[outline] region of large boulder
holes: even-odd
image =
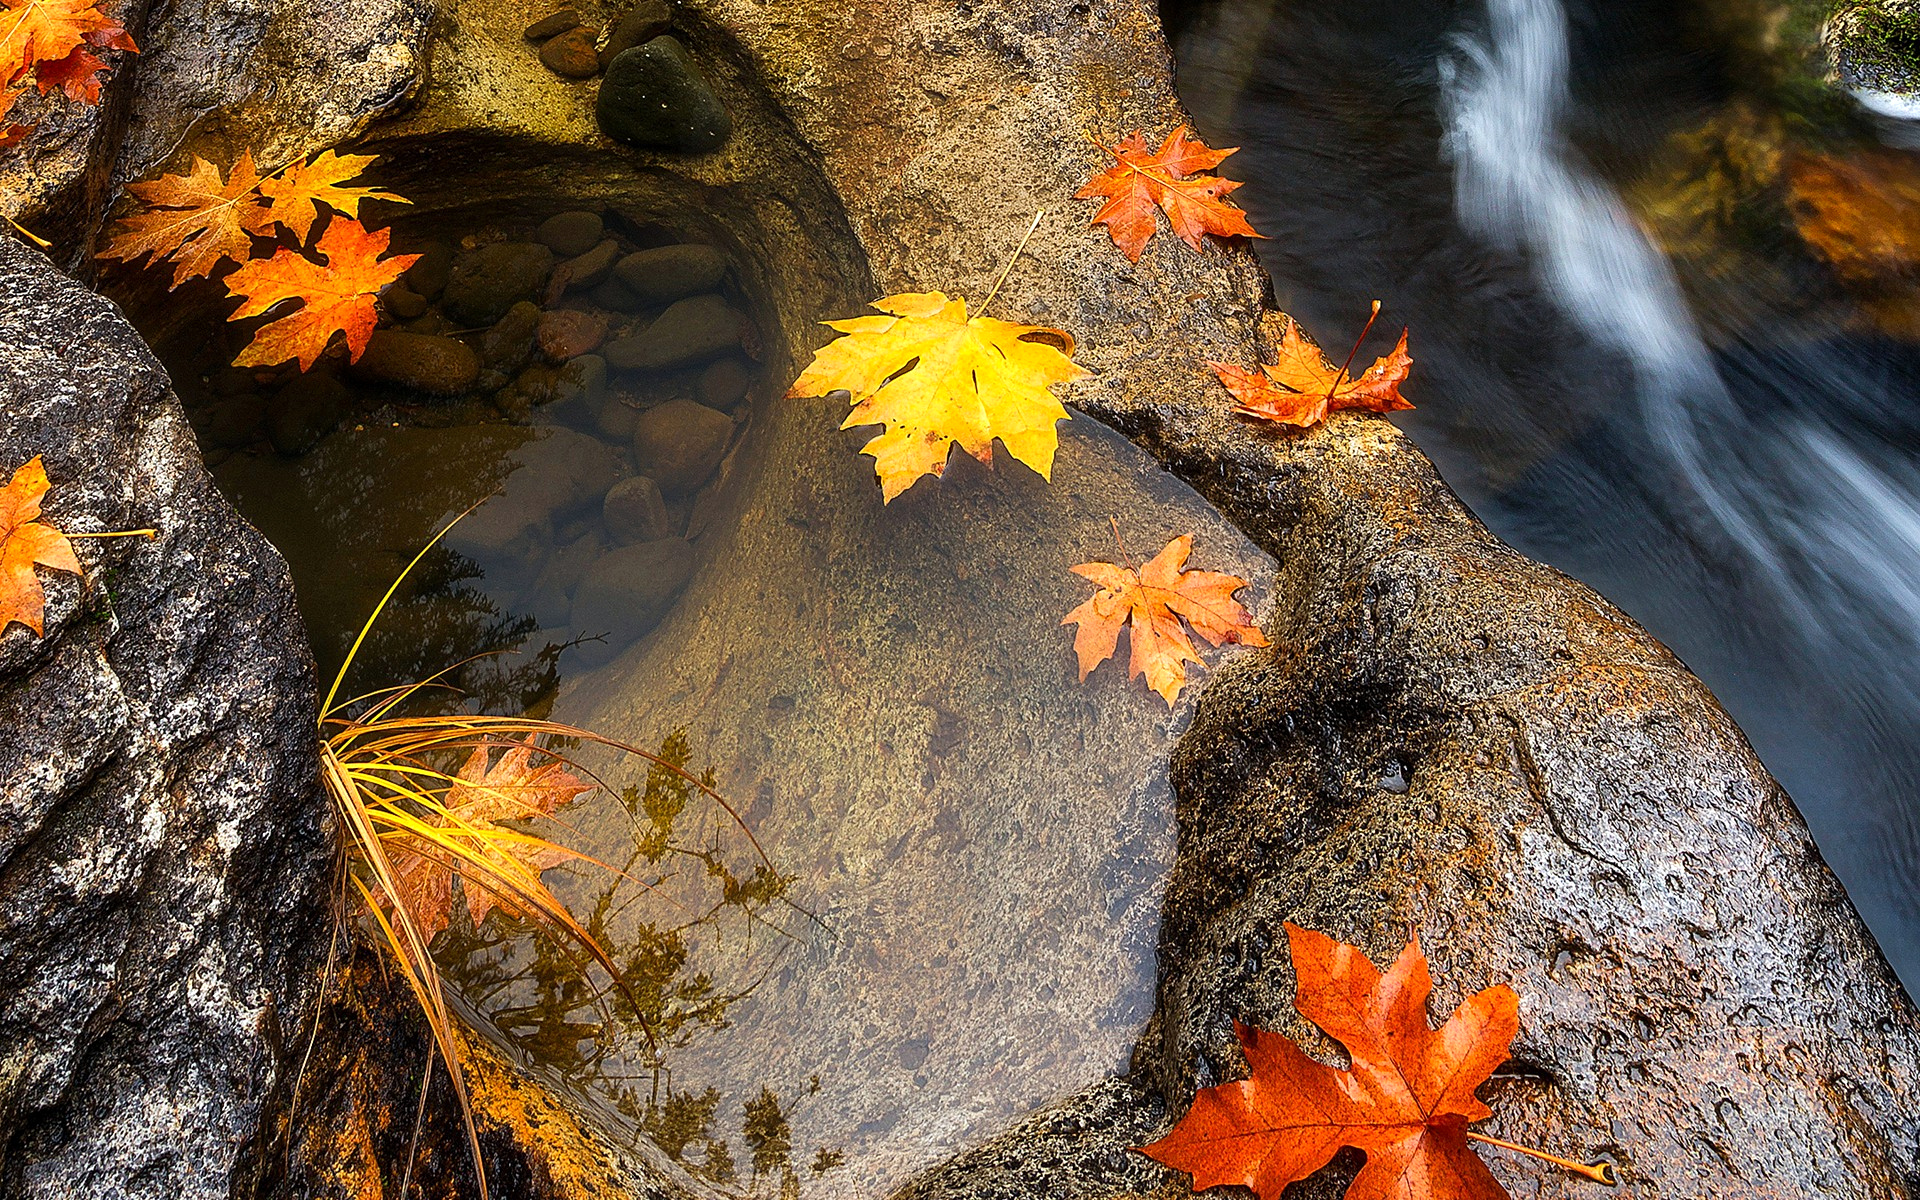
[[[163,370],[111,304],[67,279],[16,240],[0,237],[0,472],[42,455],[52,482],[45,518],[67,532],[157,528],[158,537],[76,541],[85,579],[41,571],[48,598],[44,638],[15,623],[0,635],[0,708],[8,734],[0,752],[0,1195],[223,1200],[249,1192],[251,1172],[274,1152],[273,1109],[290,1087],[327,943],[331,849],[316,775],[314,674],[285,565],[216,492]]]

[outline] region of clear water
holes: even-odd
[[[650,1138],[686,1177],[730,1195],[880,1196],[1031,1108],[1121,1070],[1151,1010],[1159,899],[1173,850],[1166,759],[1192,699],[1171,710],[1115,661],[1080,683],[1063,616],[1090,593],[1072,563],[1143,560],[1179,533],[1195,537],[1194,565],[1246,576],[1255,611],[1266,602],[1275,567],[1205,503],[1124,439],[1082,417],[1065,424],[1051,483],[1004,457],[989,469],[966,458],[884,507],[858,432],[839,432],[844,403],[778,399],[786,382],[757,367],[750,396],[734,409],[727,456],[698,487],[666,497],[667,536],[692,562],[684,581],[638,634],[602,636],[652,596],[640,578],[613,608],[584,608],[581,596],[621,539],[602,497],[649,469],[623,415],[568,401],[529,404],[484,392],[439,399],[341,376],[354,396],[347,412],[310,446],[266,437],[288,378],[222,370],[245,332],[190,322],[152,334],[187,400],[225,493],[286,555],[323,670],[331,671],[392,576],[446,520],[478,504],[397,598],[358,660],[348,692],[424,678],[458,662],[439,704],[551,716],[673,757],[732,800],[738,822],[645,763],[582,752],[608,787],[564,810],[565,839],[620,872],[559,867],[547,880],[624,964],[629,998],[583,988],[565,953],[496,911],[477,929],[459,915],[435,948],[464,1005],[510,1052],[585,1103],[617,1137]],[[698,392],[699,372],[615,372],[609,400],[638,414]],[[258,407],[267,425],[235,417],[234,404]]]
[[[1412,325],[1416,412],[1397,416],[1484,520],[1514,545],[1591,583],[1674,647],[1727,704],[1809,819],[1819,845],[1910,987],[1920,970],[1920,486],[1915,228],[1920,226],[1920,136],[1827,85],[1808,38],[1819,4],[1494,0],[1428,6],[1391,0],[1223,0],[1167,7],[1177,40],[1181,92],[1210,140],[1245,147],[1228,165],[1251,183],[1234,197],[1252,212],[1281,305],[1333,344],[1381,297],[1389,320]]]

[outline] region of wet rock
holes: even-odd
[[[588,211],[569,211],[548,218],[536,229],[535,240],[553,250],[555,254],[565,258],[577,256],[592,248],[601,241],[604,233],[604,221],[599,213]]]
[[[0,637],[0,908],[0,1192],[23,1196],[221,1200],[252,1194],[259,1176],[249,1148],[271,1144],[274,1106],[291,1082],[326,949],[333,846],[316,777],[314,672],[286,566],[270,544],[226,504],[204,468],[165,373],[112,304],[73,282],[20,240],[0,238],[0,460],[10,469],[40,454],[55,484],[47,514],[68,531],[157,528],[158,538],[75,541],[89,583],[47,572],[44,638],[16,623]]]
[[[635,457],[641,471],[655,479],[664,495],[678,497],[694,490],[710,476],[726,452],[734,425],[728,415],[686,399],[675,399],[639,414],[634,433]]]
[[[620,260],[614,274],[643,304],[670,302],[718,289],[727,270],[728,260],[722,252],[712,246],[693,244],[681,244],[641,250]]]
[[[592,30],[577,28],[554,37],[544,44],[539,53],[540,62],[551,70],[570,79],[586,79],[599,73],[600,65]]]
[[[608,136],[637,145],[695,153],[711,152],[723,145],[731,131],[731,121],[724,106],[678,41],[670,36],[661,36],[612,57],[595,103],[598,122]]]
[[[609,549],[606,537],[598,531],[590,531],[556,550],[550,555],[521,604],[522,610],[546,626],[563,625],[570,619],[572,600],[580,581],[588,571]]]
[[[671,24],[671,16],[667,0],[641,0],[610,28],[606,46],[600,51],[600,63],[603,69],[621,52],[643,44],[667,33]]]
[[[441,336],[451,333],[458,327],[437,310],[430,309],[419,317],[405,323],[403,329],[408,332],[432,336]]]
[[[402,274],[407,286],[430,301],[439,297],[446,287],[453,262],[453,252],[451,246],[444,242],[436,241],[428,244],[420,253],[420,257]]]
[[[612,441],[627,442],[631,440],[641,411],[619,394],[608,396],[599,409],[596,418],[596,426],[602,435]]]
[[[606,335],[608,327],[606,318],[588,313],[564,310],[544,313],[539,319],[536,341],[542,353],[551,361],[559,363],[587,354],[599,347]]]
[[[482,246],[457,258],[451,268],[442,301],[449,315],[474,325],[495,322],[518,300],[537,298],[554,268],[555,256],[548,247],[536,243],[504,242]]]
[[[518,372],[529,363],[539,327],[544,315],[538,306],[528,301],[520,301],[513,305],[499,321],[481,335],[479,348],[482,361],[489,367],[508,373]]]
[[[474,390],[484,393],[491,393],[508,386],[512,382],[511,377],[499,369],[490,367],[483,367],[476,380]]]
[[[591,289],[605,281],[611,273],[619,257],[619,245],[609,238],[562,264],[560,270],[563,274],[568,288]]]
[[[491,581],[497,577],[492,570],[498,563],[506,568],[500,581],[516,586],[530,580],[511,578],[515,569],[538,570],[535,556],[551,544],[555,522],[601,499],[622,473],[618,459],[606,445],[596,439],[561,427],[547,427],[507,455],[511,468],[500,494],[484,503],[446,535],[450,547],[489,568]],[[453,445],[472,435],[458,428],[443,432]]]
[[[276,451],[286,455],[301,455],[310,450],[352,412],[355,406],[355,394],[331,375],[313,373],[299,376],[275,395],[268,409],[266,424],[267,434]]]
[[[388,311],[396,318],[402,320],[409,320],[420,317],[427,311],[428,303],[426,298],[406,287],[397,284],[390,287],[382,294],[381,299]]]
[[[580,14],[572,8],[565,8],[557,11],[527,27],[523,35],[527,41],[540,42],[577,28],[583,24]]]
[[[644,307],[644,303],[637,294],[616,278],[609,278],[592,289],[589,295],[590,301],[599,308],[615,312],[632,313]]]
[[[611,342],[604,352],[610,363],[618,368],[657,371],[697,364],[740,347],[744,318],[717,295],[703,295],[675,302],[641,333]]]
[[[747,365],[739,359],[727,358],[711,363],[701,374],[696,389],[696,395],[700,402],[714,409],[731,410],[746,399],[753,380],[753,373]]]
[[[593,564],[576,587],[569,624],[579,636],[605,635],[605,642],[584,642],[578,650],[587,666],[606,661],[660,623],[691,576],[693,563],[692,549],[684,539],[668,538],[625,546],[610,551]]]
[[[397,386],[432,395],[457,395],[474,387],[481,366],[478,356],[463,342],[450,338],[391,329],[374,331],[362,356],[349,369],[356,378]]]
[[[667,507],[658,484],[647,476],[637,476],[621,480],[608,491],[603,502],[602,517],[608,533],[616,544],[622,545],[657,540],[670,536],[675,532],[670,523]]]
[[[552,404],[564,405],[590,415],[596,413],[606,398],[608,368],[604,359],[597,355],[585,354],[568,361],[560,370],[554,383]]]

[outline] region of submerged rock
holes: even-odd
[[[731,133],[731,121],[726,109],[680,43],[671,36],[661,36],[612,56],[598,94],[596,113],[602,131],[616,139],[638,145],[695,153],[717,151]]]
[[[663,303],[718,290],[729,264],[726,256],[715,247],[696,244],[680,244],[642,250],[621,259],[615,268],[615,275],[623,285],[644,303]]]
[[[548,312],[539,317],[536,339],[541,352],[551,361],[559,363],[587,354],[600,346],[609,328],[605,317],[583,312],[561,310]]]
[[[267,411],[266,432],[276,450],[285,455],[298,455],[308,452],[355,408],[355,397],[349,389],[332,376],[316,372],[300,375],[275,395]]]
[[[745,319],[717,295],[703,295],[675,302],[641,333],[611,342],[604,351],[609,362],[617,368],[658,371],[693,365],[739,348]]]
[[[533,23],[526,28],[523,35],[529,41],[540,42],[579,27],[583,22],[578,12],[571,8],[563,8]]]
[[[420,256],[402,276],[408,287],[428,300],[436,299],[442,294],[447,284],[453,261],[453,250],[446,242],[434,241],[420,251]]]
[[[571,258],[587,251],[600,242],[604,233],[604,221],[599,213],[588,211],[569,211],[547,218],[536,230],[535,239],[564,258]]]
[[[753,373],[747,365],[739,359],[727,358],[712,363],[702,372],[697,385],[697,397],[701,403],[716,409],[730,410],[746,399],[753,380]]]
[[[592,31],[584,28],[577,28],[551,38],[543,45],[539,54],[540,62],[553,72],[572,79],[589,78],[599,73],[600,65]]]
[[[619,246],[614,240],[607,239],[563,263],[560,268],[567,288],[592,289],[607,279],[619,257]]]
[[[518,300],[538,297],[555,265],[554,252],[542,244],[521,242],[501,242],[480,247],[456,259],[450,270],[442,301],[449,315],[474,325],[495,322]]]
[[[666,496],[681,496],[694,490],[710,476],[724,456],[732,435],[733,421],[726,414],[689,400],[675,399],[639,414],[633,435],[637,462],[641,471],[655,480]]]
[[[635,476],[618,482],[607,492],[602,509],[603,521],[614,542],[621,545],[656,540],[670,536],[673,532],[667,507],[658,484],[651,477]]]
[[[513,305],[506,314],[480,337],[479,351],[483,362],[487,367],[511,374],[522,369],[530,359],[543,314],[541,308],[529,301],[520,301]]]
[[[425,297],[400,284],[395,284],[382,293],[381,299],[387,309],[396,318],[402,320],[411,320],[425,314],[429,303]]]
[[[432,395],[457,395],[474,387],[482,365],[478,356],[464,343],[454,339],[399,330],[376,330],[369,339],[364,353],[348,368],[356,378],[402,387]]]
[[[671,15],[667,0],[641,0],[610,28],[606,45],[600,51],[600,63],[603,69],[621,52],[650,41],[667,33],[671,25]]]
[[[569,410],[578,409],[582,416],[567,418],[577,424],[591,420],[606,398],[608,371],[606,360],[598,355],[584,354],[568,360],[560,370],[554,385],[553,404],[568,406]]]
[[[577,585],[570,615],[570,626],[578,636],[604,635],[605,642],[584,642],[578,651],[589,666],[608,659],[658,625],[692,575],[693,557],[690,545],[681,538],[666,538],[613,549],[594,563]]]

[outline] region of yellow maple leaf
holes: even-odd
[[[291,230],[304,244],[319,213],[318,205],[325,205],[351,218],[359,219],[359,202],[363,199],[376,199],[402,203],[411,203],[403,197],[376,188],[344,186],[377,160],[377,155],[342,155],[325,150],[310,163],[297,160],[277,174],[260,182],[258,190],[271,201],[270,217]]]
[[[37,635],[43,634],[44,592],[33,571],[36,566],[78,574],[81,568],[66,536],[59,530],[39,520],[42,499],[51,486],[41,458],[37,456],[14,472],[8,484],[0,490],[0,631],[15,620],[27,626]]]
[[[825,322],[843,335],[820,350],[789,391],[788,397],[820,396],[843,388],[851,393],[854,406],[841,428],[881,423],[886,429],[862,448],[875,458],[884,501],[889,501],[925,474],[941,475],[954,442],[982,462],[991,462],[992,442],[997,437],[1014,457],[1049,479],[1057,442],[1056,424],[1070,415],[1048,388],[1086,374],[1071,361],[1073,338],[1058,330],[967,315],[965,300],[936,292],[899,294],[874,301],[872,307],[890,315]],[[1066,347],[1064,352],[1038,338],[1059,339]]]
[[[131,43],[119,23],[96,10],[97,0],[0,0],[0,81],[13,82],[19,74],[39,63],[57,61],[88,44]]]
[[[250,151],[245,151],[224,183],[217,167],[197,155],[189,176],[165,175],[155,181],[131,184],[128,190],[151,207],[121,219],[119,230],[99,257],[134,261],[151,252],[156,260],[174,258],[174,287],[190,278],[209,275],[224,257],[244,262],[251,254],[252,236],[270,231],[274,216],[259,203],[259,179]]]
[[[323,354],[335,331],[344,333],[352,359],[357,361],[377,323],[376,297],[421,256],[417,254],[380,258],[391,242],[389,230],[369,231],[358,222],[336,218],[330,222],[314,250],[326,260],[324,265],[283,247],[269,259],[249,260],[225,279],[229,292],[245,301],[229,320],[262,315],[285,301],[299,299],[303,307],[262,327],[235,361],[235,366],[271,366],[296,358],[304,372]]]

